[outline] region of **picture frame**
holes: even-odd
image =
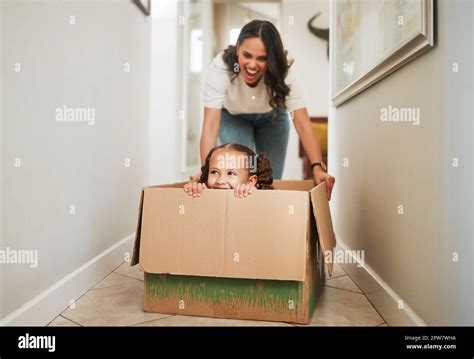
[[[331,30],[331,95],[334,106],[338,106],[342,104],[427,51],[434,46],[434,0],[407,0],[393,1],[381,0],[377,1],[351,0],[334,0],[332,3]]]
[[[141,11],[142,11],[145,16],[150,16],[151,12],[151,0],[133,0],[133,4],[134,2]]]

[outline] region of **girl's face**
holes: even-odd
[[[264,44],[259,37],[254,37],[245,39],[242,44],[237,44],[236,51],[241,73],[246,83],[251,86],[256,86],[266,71],[268,66],[266,49]]]
[[[253,175],[249,177],[249,166],[253,165],[252,160],[249,160],[247,155],[238,151],[223,149],[221,149],[214,152],[210,159],[207,186],[208,188],[219,189],[231,189],[240,184],[245,184],[249,183],[255,186],[257,181],[257,176]]]

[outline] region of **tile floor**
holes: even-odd
[[[138,266],[132,267],[127,263],[123,263],[109,275],[93,287],[75,302],[75,308],[68,308],[51,322],[47,326],[295,326],[287,323],[222,319],[148,313],[143,312],[143,275]],[[335,265],[335,269],[332,277],[327,277],[326,284],[317,304],[310,326],[387,326],[384,320],[374,308],[367,298],[340,266]]]

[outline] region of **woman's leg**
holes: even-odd
[[[253,123],[255,128],[254,134],[257,154],[262,152],[266,154],[270,161],[272,167],[274,179],[281,179],[282,177],[287,149],[289,134],[289,115],[287,109],[282,110],[278,110],[276,117],[272,120],[272,111],[271,113],[258,116]]]
[[[221,119],[219,133],[219,139],[222,144],[230,142],[234,142],[248,147],[255,150],[255,146],[254,131],[253,127],[248,121],[243,119],[238,116],[230,114],[224,107],[221,113]]]

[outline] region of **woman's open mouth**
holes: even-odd
[[[252,70],[246,67],[245,66],[244,70],[247,78],[251,80],[252,80],[256,79],[259,74],[259,71],[257,70]]]

